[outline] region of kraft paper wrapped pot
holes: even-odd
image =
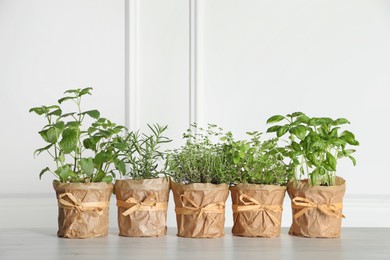
[[[53,181],[53,186],[55,190],[59,208],[58,212],[58,230],[57,234],[59,237],[70,238],[90,238],[104,236],[108,235],[109,213],[109,202],[113,189],[113,185],[102,182],[100,183],[61,183],[57,181]]]
[[[285,186],[268,185],[250,184],[238,184],[230,188],[233,206],[233,220],[234,222],[232,230],[233,235],[249,237],[276,237],[280,235],[280,230],[282,215],[283,204],[286,188]]]
[[[166,224],[167,218],[167,208],[169,196],[169,181],[165,178],[158,178],[156,179],[132,180],[117,180],[114,187],[117,200],[118,212],[118,217],[119,235],[123,236],[138,237],[156,237],[166,235],[167,228]]]
[[[345,184],[345,180],[339,177],[336,177],[336,184],[333,186],[313,186],[309,185],[307,180],[290,182],[287,186],[287,191],[292,201],[292,209],[293,219],[289,234],[297,236],[325,238],[334,238],[340,236],[342,218],[344,217],[342,213],[343,201],[346,186]]]
[[[225,210],[225,204],[229,192],[227,184],[194,183],[190,184],[182,184],[171,182],[171,186],[173,193],[175,204],[175,208],[178,232],[177,235],[181,237],[194,238],[218,238],[224,236]]]

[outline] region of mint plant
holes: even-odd
[[[217,184],[229,182],[227,156],[223,149],[223,145],[220,139],[223,135],[222,132],[222,128],[219,128],[215,125],[209,124],[207,129],[199,128],[196,124],[192,124],[191,126],[183,136],[186,141],[185,145],[177,149],[169,151],[167,158],[167,165],[169,170],[169,174],[175,182],[187,184],[190,183],[210,183]]]
[[[225,141],[224,146],[224,150],[227,155],[229,163],[231,182],[235,184],[242,183],[278,185],[285,185],[291,179],[290,172],[284,161],[283,148],[279,148],[277,144],[278,140],[277,138],[264,141],[261,140],[262,133],[256,131],[252,132],[246,132],[250,139],[248,140],[234,140],[232,133],[230,131],[220,140]]]
[[[356,151],[351,149],[347,146],[356,146],[360,144],[355,138],[354,134],[346,130],[342,131],[340,126],[351,123],[347,119],[343,118],[333,119],[326,117],[315,117],[311,118],[301,112],[296,112],[285,116],[279,115],[274,115],[267,120],[268,124],[284,122],[284,124],[271,126],[266,132],[275,132],[277,137],[281,137],[287,135],[289,139],[287,142],[285,156],[291,160],[290,164],[290,168],[298,179],[305,177],[308,178],[311,185],[321,185],[330,186],[335,184],[335,179],[338,159],[348,157],[356,166],[356,161],[352,154]]]
[[[121,155],[122,159],[121,163],[128,166],[128,170],[121,172],[123,176],[131,177],[133,179],[147,179],[158,178],[162,175],[166,174],[164,167],[159,167],[159,164],[162,165],[165,158],[165,153],[161,149],[161,145],[173,141],[163,135],[167,128],[167,126],[161,126],[157,124],[151,125],[148,124],[148,127],[151,132],[150,136],[144,133],[141,134],[139,131],[134,132],[130,132],[123,138],[116,145]]]
[[[56,168],[52,170],[48,167],[44,168],[39,175],[40,179],[45,172],[51,172],[59,181],[73,183],[104,182],[111,183],[115,175],[115,169],[120,171],[123,172],[124,168],[119,159],[115,147],[120,134],[125,127],[117,125],[105,118],[101,118],[99,110],[92,110],[82,111],[81,106],[82,98],[86,95],[91,95],[92,88],[86,88],[82,89],[74,89],[65,91],[65,96],[58,100],[58,105],[44,106],[31,108],[28,112],[33,112],[45,118],[48,122],[39,133],[47,145],[34,151],[34,157],[46,151],[53,158]],[[64,102],[73,102],[76,110],[64,113],[62,106]],[[89,123],[89,127],[85,126],[87,122],[87,118],[93,121]],[[111,167],[113,164],[115,168]]]

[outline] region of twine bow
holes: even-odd
[[[80,202],[73,194],[69,193],[63,193],[58,196],[58,205],[60,208],[69,209],[74,209],[78,211],[79,213],[84,212],[92,212],[98,214],[100,217],[103,213],[103,210],[109,206],[109,202],[108,201],[86,202]]]
[[[279,225],[281,224],[280,221],[270,212],[281,213],[283,209],[284,208],[280,205],[266,205],[262,204],[255,199],[245,194],[241,194],[239,198],[239,200],[245,205],[241,205],[233,204],[232,209],[233,207],[233,213],[235,213],[247,211],[264,211],[267,216],[272,220],[274,224]]]
[[[176,207],[175,210],[176,214],[181,215],[191,215],[195,214],[199,216],[197,216],[197,221],[204,214],[209,218],[215,221],[215,219],[210,216],[209,217],[209,213],[222,214],[224,213],[225,206],[225,202],[211,203],[202,207],[197,204],[191,199],[188,196],[184,195],[179,196],[183,206],[184,207]],[[186,205],[185,201],[186,201],[192,206],[186,206]]]
[[[138,200],[133,197],[129,197],[126,201],[118,200],[116,206],[126,208],[127,210],[122,213],[123,216],[127,216],[133,212],[138,211],[159,211],[166,210],[168,205],[167,202],[157,202],[156,196],[155,195],[148,197],[143,201]]]
[[[305,214],[308,210],[313,209],[317,209],[329,216],[335,217],[338,218],[345,218],[345,217],[341,212],[342,207],[343,203],[323,204],[318,204],[306,198],[298,197],[297,197],[292,200],[292,208],[300,210],[292,216],[296,219]]]

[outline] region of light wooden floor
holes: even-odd
[[[0,260],[25,259],[37,259],[41,260],[50,259],[84,260],[91,259],[97,260],[102,259],[196,259],[200,260],[209,259],[311,259],[317,260],[322,259],[334,260],[341,259],[390,259],[390,228],[343,228],[342,237],[337,239],[311,239],[288,236],[286,227],[283,229],[281,237],[271,239],[235,237],[231,235],[230,229],[226,229],[225,237],[217,239],[190,239],[176,237],[175,228],[169,228],[167,236],[159,238],[127,238],[117,236],[117,229],[111,229],[108,237],[82,240],[74,240],[57,238],[55,234],[56,229],[0,229]]]

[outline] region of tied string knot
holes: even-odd
[[[91,212],[99,215],[99,216],[103,215],[103,210],[109,206],[109,202],[108,201],[86,202],[80,202],[73,194],[69,193],[63,193],[58,196],[58,205],[60,208],[69,209],[73,209],[77,210],[80,215],[83,212]]]
[[[166,210],[167,208],[167,202],[157,202],[157,199],[155,194],[151,195],[153,196],[146,197],[143,201],[138,200],[133,197],[129,197],[126,201],[118,200],[116,206],[126,208],[127,210],[122,213],[123,216],[127,216],[136,211],[159,211]]]
[[[284,208],[280,205],[265,205],[260,203],[260,202],[253,198],[245,194],[241,194],[239,198],[240,202],[244,203],[241,205],[234,204],[232,205],[233,211],[233,213],[236,213],[248,211],[262,211],[271,219],[274,224],[278,225],[282,224],[280,222],[271,212],[276,213],[281,213],[283,209]]]
[[[220,214],[224,214],[225,204],[224,202],[211,203],[202,207],[196,203],[190,198],[186,195],[181,195],[180,198],[183,207],[176,207],[175,210],[176,214],[181,215],[192,215],[196,214],[197,215],[197,219],[198,221],[203,214],[204,214],[213,221],[215,221],[215,219],[210,216],[209,213]]]
[[[311,209],[317,209],[323,213],[329,216],[339,218],[345,218],[345,217],[341,212],[342,207],[343,203],[322,204],[318,204],[306,198],[298,197],[297,197],[292,200],[292,208],[295,209],[299,210],[298,212],[293,215],[295,219],[299,218],[301,216]]]

